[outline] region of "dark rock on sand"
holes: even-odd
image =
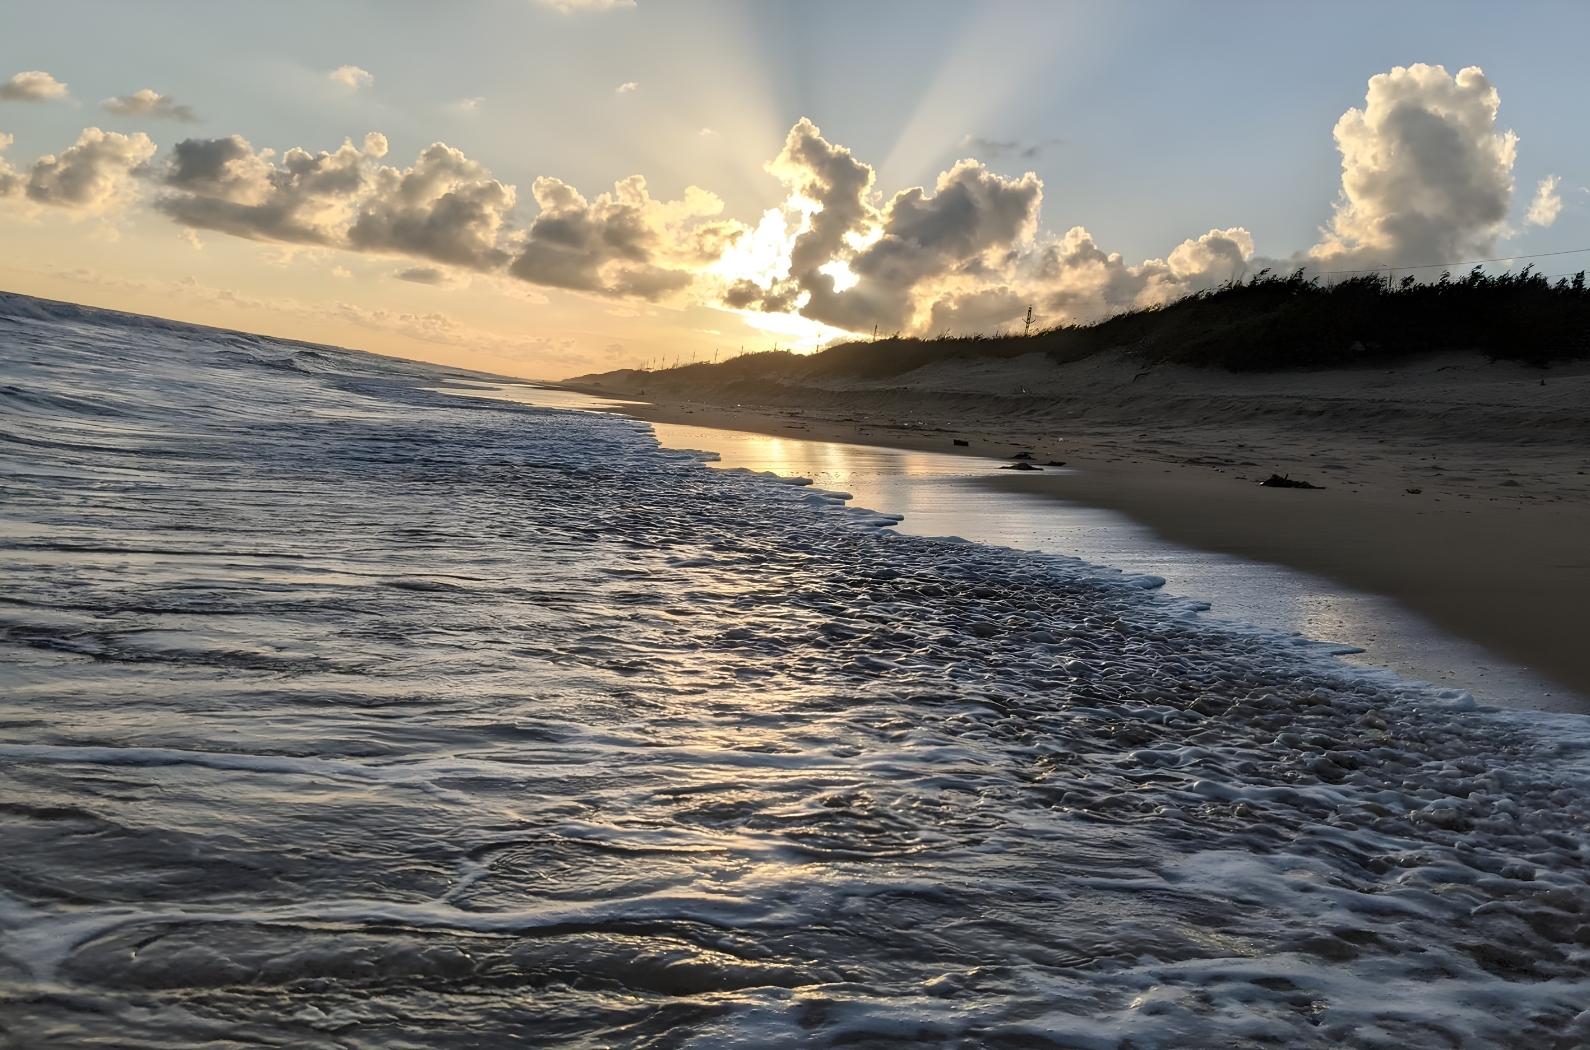
[[[1324,486],[1317,486],[1301,480],[1295,480],[1290,477],[1272,473],[1270,477],[1258,483],[1261,487],[1268,487],[1302,489],[1322,489]]]

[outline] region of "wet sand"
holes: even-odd
[[[1018,472],[981,482],[996,490],[1027,493],[1123,512],[1174,543],[1301,570],[1399,601],[1438,626],[1590,694],[1590,430],[1590,366],[1580,364],[1543,371],[1446,354],[1393,370],[1241,376],[1173,368],[1143,374],[1120,358],[1059,367],[1040,360],[950,363],[889,381],[725,391],[668,389],[655,374],[627,384],[590,376],[569,385],[595,393],[645,398],[626,412],[653,421],[1004,458],[1026,451],[1034,463],[1065,462],[1065,469]],[[1275,472],[1323,486],[1314,490],[1264,488],[1256,483]]]
[[[1590,691],[1590,653],[1586,646],[1586,584],[1590,582],[1590,508],[1557,504],[1533,506],[1513,502],[1475,505],[1473,500],[1412,497],[1334,487],[1321,491],[1273,490],[1250,484],[1223,483],[1191,472],[1125,468],[1105,463],[1087,465],[1075,475],[1013,477],[993,482],[1001,490],[1033,492],[1124,512],[1173,542],[1252,560],[1277,563],[1332,579],[1353,588],[1394,598],[1452,633],[1469,638],[1514,661],[1538,669],[1582,692]]]

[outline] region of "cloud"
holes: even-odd
[[[541,210],[526,232],[522,250],[508,270],[514,276],[531,283],[593,293],[604,296],[662,300],[682,291],[722,255],[725,247],[746,230],[741,223],[703,221],[722,212],[722,200],[703,190],[690,186],[680,201],[661,201],[650,197],[643,177],[634,175],[615,184],[614,190],[588,201],[574,188],[555,178],[537,178],[531,192]]]
[[[698,303],[741,312],[748,323],[787,334],[881,329],[888,332],[984,331],[1012,323],[1032,305],[1045,325],[1164,302],[1247,275],[1254,258],[1253,238],[1240,226],[1212,229],[1136,266],[1103,248],[1079,225],[1059,237],[1042,233],[1043,184],[1033,172],[1007,178],[974,159],[959,160],[927,187],[908,188],[885,198],[876,193],[874,169],[804,119],[795,124],[766,170],[785,186],[785,200],[753,226],[723,218],[721,199],[693,186],[678,201],[653,198],[643,177],[632,175],[592,198],[554,176],[537,178],[530,189],[536,213],[524,224],[514,222],[519,194],[455,148],[436,142],[405,169],[384,164],[387,142],[378,133],[330,152],[256,150],[239,136],[181,141],[158,174],[162,191],[154,206],[184,225],[275,243],[336,248],[409,260],[391,276],[428,285],[451,285],[459,272],[502,274],[518,283],[634,302]]]
[[[1182,243],[1165,259],[1151,259],[1135,267],[1099,249],[1080,226],[1057,240],[1039,238],[1043,185],[1034,173],[1006,179],[972,159],[963,159],[939,176],[930,195],[923,187],[900,191],[880,207],[873,203],[874,171],[843,148],[827,142],[815,126],[804,120],[795,126],[768,171],[784,181],[789,194],[784,210],[769,213],[758,228],[738,240],[718,268],[726,278],[720,301],[730,308],[800,316],[831,328],[912,332],[986,330],[1020,317],[1028,305],[1037,305],[1049,324],[1125,305],[1149,305],[1243,275],[1254,242],[1239,226]]]
[[[516,201],[515,189],[490,178],[483,166],[443,143],[434,143],[422,152],[413,167],[401,170],[384,166],[373,168],[356,219],[347,232],[347,244],[356,250],[415,256],[474,270],[497,269],[508,261],[508,254],[496,246],[498,234]],[[387,152],[383,137],[376,157]],[[372,153],[371,139],[367,138],[365,156]]]
[[[91,127],[82,132],[75,144],[58,156],[51,154],[40,157],[24,175],[0,160],[0,196],[21,196],[33,203],[77,211],[100,212],[124,204],[136,196],[135,175],[156,152],[156,146],[144,133],[122,135]]]
[[[11,101],[35,102],[67,97],[68,84],[55,80],[48,72],[34,70],[15,74],[10,80],[0,84],[0,100]]]
[[[1031,173],[1012,181],[987,171],[978,161],[964,159],[939,177],[931,198],[919,187],[896,194],[883,211],[880,237],[848,260],[848,269],[858,280],[851,287],[839,289],[836,276],[821,270],[801,283],[812,296],[802,311],[803,315],[833,326],[857,330],[874,323],[886,329],[917,328],[925,291],[938,298],[1009,281],[1008,254],[1030,240],[1037,227],[1042,183]]]
[[[1255,247],[1251,235],[1241,227],[1212,231],[1178,245],[1165,259],[1155,258],[1129,267],[1119,253],[1104,253],[1083,227],[1076,227],[1040,252],[1035,285],[1041,308],[1047,308],[1051,316],[1073,317],[1098,306],[1139,307],[1161,304],[1184,295],[1245,276]]]
[[[415,283],[433,286],[444,286],[452,283],[446,271],[433,267],[413,267],[394,272],[392,276],[397,279]]]
[[[348,141],[336,152],[313,155],[301,149],[289,150],[278,167],[270,150],[257,153],[241,135],[220,139],[190,139],[177,143],[162,180],[169,191],[155,202],[158,209],[182,224],[251,239],[307,245],[335,246],[343,237],[366,179],[364,153]]]
[[[1261,265],[1351,268],[1443,262],[1488,251],[1502,234],[1511,203],[1515,137],[1496,130],[1497,93],[1476,68],[1450,76],[1441,67],[1413,65],[1371,79],[1365,108],[1349,110],[1335,126],[1342,157],[1342,192],[1322,242],[1281,262],[1256,257],[1253,237],[1241,225],[1216,226],[1134,266],[1077,224],[1058,236],[1043,230],[1044,185],[1035,173],[1000,175],[976,158],[959,159],[927,186],[880,194],[873,168],[802,118],[764,169],[784,186],[784,199],[752,225],[724,218],[721,199],[693,186],[677,200],[655,199],[637,174],[590,198],[559,178],[537,177],[526,200],[535,211],[521,216],[519,194],[455,148],[435,142],[407,168],[386,164],[387,141],[377,133],[323,152],[255,150],[242,136],[180,141],[164,163],[151,167],[148,138],[111,136],[92,128],[62,158],[46,157],[25,173],[0,164],[0,193],[74,207],[107,207],[140,174],[156,187],[151,205],[180,224],[276,244],[363,252],[401,259],[395,279],[446,286],[467,272],[500,276],[499,291],[523,297],[530,286],[561,289],[625,303],[699,304],[739,312],[746,325],[798,339],[874,330],[911,333],[986,331],[1014,323],[1031,306],[1045,325],[1096,318],[1103,313],[1154,305],[1240,278]],[[1545,225],[1562,207],[1555,175],[1544,181],[1525,221]],[[993,142],[1007,153],[1036,148]]]
[[[698,133],[699,137],[705,137],[709,138],[714,137],[718,137],[720,133],[709,127],[702,127]]]
[[[1525,224],[1548,227],[1554,223],[1562,208],[1562,200],[1556,189],[1561,180],[1557,175],[1549,175],[1538,183],[1536,194],[1531,203],[1525,218]]]
[[[103,100],[100,105],[107,111],[120,116],[146,116],[191,123],[199,121],[190,106],[177,104],[173,96],[159,94],[149,89],[143,89],[131,95],[114,97]]]
[[[761,308],[770,312],[788,312],[802,293],[810,294],[810,285],[821,277],[821,268],[840,261],[856,246],[857,239],[867,237],[877,222],[877,213],[867,201],[874,182],[873,168],[855,159],[848,149],[828,143],[811,121],[803,117],[790,131],[780,155],[764,167],[783,182],[790,196],[785,208],[802,215],[800,229],[790,246],[787,262],[780,267],[789,277],[771,284],[761,297]],[[748,290],[741,286],[736,294],[743,296]],[[827,289],[833,290],[832,276]]]
[[[615,89],[615,93],[630,93],[636,91],[639,86],[638,82],[625,82]]]
[[[491,179],[482,166],[440,142],[425,149],[410,168],[399,169],[377,163],[388,151],[385,137],[371,132],[360,147],[346,141],[338,151],[313,154],[297,148],[288,151],[277,165],[271,150],[257,152],[240,136],[209,140],[192,139],[179,142],[161,180],[168,191],[155,206],[179,223],[257,240],[411,257],[474,270],[501,269],[510,255],[497,246],[498,234],[515,203],[515,190]]]
[[[20,193],[26,184],[26,177],[16,171],[6,160],[4,156],[0,156],[0,198],[2,198]],[[15,141],[10,134],[0,133],[0,155]]]
[[[1510,209],[1517,136],[1496,130],[1499,95],[1478,67],[1463,68],[1454,78],[1442,67],[1418,64],[1371,77],[1364,109],[1349,109],[1333,131],[1342,157],[1342,190],[1322,240],[1307,253],[1313,260],[1331,266],[1426,265],[1492,254]]]
[[[342,65],[328,74],[329,79],[344,84],[350,88],[355,89],[373,84],[373,75],[367,71],[354,65]]]
[[[1017,157],[1024,160],[1033,160],[1040,156],[1051,146],[1060,144],[1062,140],[1055,138],[1047,139],[1037,143],[1025,144],[1014,140],[1004,141],[968,135],[961,140],[959,147],[985,160],[996,160],[1008,157]]]

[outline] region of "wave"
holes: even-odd
[[[1584,822],[1590,818],[1590,733],[1583,719],[1479,708],[1470,696],[1340,664],[1329,645],[1209,620],[1154,579],[1058,557],[892,534],[892,521],[797,480],[707,468],[702,455],[664,452],[641,423],[445,394],[454,371],[5,296],[0,303],[6,427],[81,438],[16,445],[1,467],[0,562],[11,600],[0,604],[0,1024],[21,1044],[195,1045],[269,1041],[308,1045],[787,1046],[1540,1046],[1584,1037],[1590,942]]]

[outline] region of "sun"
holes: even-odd
[[[749,310],[730,310],[747,326],[760,332],[780,337],[773,342],[780,348],[799,353],[814,352],[833,342],[854,337],[854,333],[819,322],[795,313],[771,313]]]

